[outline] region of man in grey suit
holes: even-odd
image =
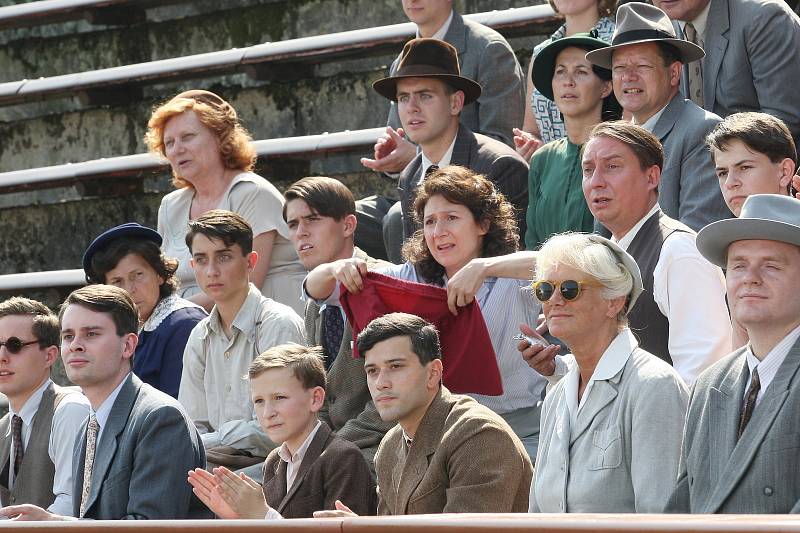
[[[800,138],[800,94],[794,85],[800,77],[800,62],[797,55],[800,48],[800,19],[783,0],[654,0],[654,4],[665,11],[681,34],[704,48],[706,55],[702,60],[685,66],[682,88],[684,94],[700,106],[724,118],[733,113],[745,111],[762,111],[782,119],[788,125],[796,143]]]
[[[683,513],[800,513],[800,436],[796,428],[800,406],[800,300],[797,296],[797,281],[800,277],[800,201],[787,196],[766,194],[750,196],[745,202],[739,218],[722,221],[709,225],[698,234],[697,243],[701,252],[709,261],[726,268],[728,298],[735,318],[748,331],[749,343],[713,365],[698,378],[689,404],[677,484],[665,511]]]
[[[367,385],[363,358],[352,358],[352,331],[341,308],[335,304],[321,305],[309,299],[305,313],[305,327],[306,343],[310,346],[322,346],[327,373],[326,398],[318,416],[341,437],[358,446],[371,468],[378,444],[394,423],[383,421],[375,408]],[[371,269],[389,265],[385,262],[373,259],[354,245],[353,236],[357,224],[354,199],[350,190],[338,180],[327,177],[306,177],[292,184],[284,193],[286,200],[283,209],[283,215],[289,230],[289,236],[301,262],[309,272],[324,263],[355,257],[365,260]]]
[[[620,6],[617,15],[617,26],[610,47],[589,52],[586,57],[592,63],[612,70],[613,91],[624,111],[632,115],[633,121],[653,133],[663,145],[665,158],[659,189],[659,203],[665,213],[696,231],[709,223],[731,216],[719,189],[713,163],[704,143],[705,137],[721,119],[683,98],[679,91],[682,65],[703,58],[703,51],[699,46],[676,37],[671,23],[664,12],[648,4],[633,2]]]
[[[137,344],[138,316],[134,302],[125,290],[113,286],[91,285],[72,292],[62,305],[59,317],[61,324],[62,356],[68,377],[82,388],[91,405],[91,414],[76,438],[73,459],[73,516],[54,515],[32,504],[5,508],[4,514],[23,520],[68,520],[78,518],[107,520],[126,519],[168,519],[199,518],[208,516],[186,481],[188,470],[205,467],[205,455],[200,437],[191,420],[175,399],[143,383],[131,373],[131,361]]]
[[[418,228],[412,216],[416,188],[431,171],[450,165],[460,165],[485,175],[514,206],[520,234],[524,236],[528,191],[528,164],[516,151],[494,139],[470,131],[459,119],[465,105],[476,100],[483,93],[479,83],[460,74],[456,50],[446,42],[434,39],[415,39],[406,44],[395,74],[375,82],[372,87],[381,95],[397,104],[401,120],[410,138],[420,146],[420,152],[401,173],[398,185],[402,217],[402,235],[397,234],[400,228],[387,228],[385,234],[390,258],[399,262],[399,245]]]

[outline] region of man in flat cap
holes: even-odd
[[[712,160],[704,144],[705,137],[720,120],[718,116],[704,110],[682,96],[679,91],[682,66],[698,60],[705,55],[701,47],[677,37],[666,13],[651,5],[633,1],[619,7],[617,15],[617,25],[610,47],[589,52],[586,57],[592,63],[611,70],[614,93],[624,111],[632,116],[634,123],[640,125],[655,135],[663,146],[665,158],[659,189],[659,203],[665,214],[697,231],[708,223],[732,216],[719,190]]]
[[[751,195],[744,203],[739,218],[716,222],[699,231],[697,247],[708,260],[726,269],[728,299],[734,317],[747,331],[749,343],[713,365],[698,378],[689,404],[677,485],[665,511],[681,513],[800,513],[800,435],[795,428],[800,412],[800,302],[796,294],[800,274],[800,201],[784,195]]]

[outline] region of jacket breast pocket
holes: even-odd
[[[592,435],[591,457],[589,457],[587,462],[589,470],[598,470],[615,468],[619,467],[622,461],[622,442],[620,429],[616,426],[601,430],[595,430]]]

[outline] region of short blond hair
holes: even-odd
[[[178,95],[154,109],[148,122],[148,127],[145,137],[145,142],[152,153],[165,158],[165,148],[163,140],[164,130],[169,120],[178,115],[191,111],[195,113],[203,125],[213,131],[217,138],[224,166],[229,169],[234,169],[246,172],[254,168],[257,157],[256,151],[252,144],[252,137],[240,123],[236,112],[230,104],[218,97],[220,104],[216,100],[185,97]],[[173,185],[177,188],[191,187],[191,184],[173,170]]]
[[[631,273],[609,247],[591,238],[589,234],[571,232],[552,236],[548,239],[539,250],[534,268],[534,280],[541,280],[544,272],[559,265],[564,265],[580,271],[597,280],[603,287],[601,291],[602,297],[608,300],[631,295],[634,285],[634,279]],[[620,312],[617,318],[617,322],[621,327],[627,325],[627,304]]]
[[[317,387],[326,388],[326,372],[324,366],[324,357],[322,348],[318,346],[308,347],[293,343],[288,343],[270,348],[255,358],[251,363],[248,370],[248,377],[252,379],[269,370],[288,368],[296,379],[300,381],[304,389],[308,390]]]

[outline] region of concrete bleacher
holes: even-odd
[[[257,171],[281,188],[304,175],[325,174],[340,178],[360,196],[393,189],[393,185],[361,167],[357,159],[370,154],[376,127],[383,125],[387,104],[369,88],[372,81],[382,76],[412,30],[395,0],[369,2],[365,0],[300,2],[284,0],[232,0],[222,5],[207,0],[188,3],[164,2],[167,6],[148,8],[145,21],[114,25],[111,19],[92,27],[85,20],[49,23],[29,28],[0,29],[0,86],[29,79],[96,75],[122,65],[135,64],[149,68],[155,62],[231,49],[261,50],[275,74],[252,77],[238,71],[204,71],[196,81],[151,78],[135,92],[116,91],[115,100],[99,101],[80,97],[82,90],[43,100],[39,97],[0,108],[0,207],[4,232],[0,245],[0,275],[68,270],[80,265],[80,254],[93,236],[106,227],[131,219],[154,226],[160,197],[171,190],[169,175],[161,163],[146,154],[142,139],[151,107],[169,96],[190,87],[209,88],[230,99],[254,137],[261,156]],[[499,26],[524,62],[531,50],[558,23],[549,8],[518,0],[456,0],[461,12]],[[47,277],[33,277],[34,281],[13,277],[22,292],[55,304],[69,287],[46,287]],[[321,132],[344,132],[351,138],[361,139],[336,148],[341,133],[316,138]],[[325,149],[308,149],[319,140],[334,144]],[[1,296],[16,291],[8,282],[0,288]],[[358,48],[373,50],[368,57],[356,59]],[[290,60],[293,74],[277,65]],[[10,2],[0,0],[0,16]]]

